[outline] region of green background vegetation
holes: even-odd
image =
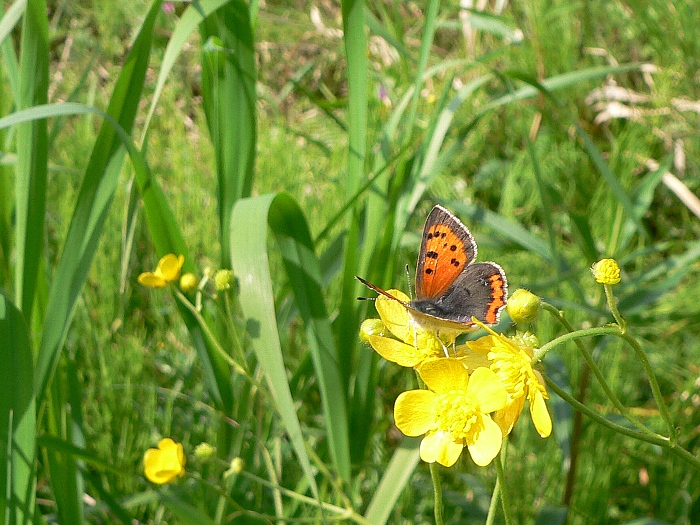
[[[411,442],[398,466],[390,462],[403,440],[391,421],[396,395],[416,385],[412,372],[382,361],[356,339],[360,320],[375,315],[353,275],[359,274],[384,287],[405,288],[404,264],[414,266],[423,220],[435,202],[445,205],[468,225],[479,243],[479,260],[495,260],[506,270],[511,291],[524,286],[561,309],[577,329],[613,321],[588,269],[599,257],[614,256],[623,268],[623,281],[616,289],[620,310],[654,366],[681,445],[696,456],[700,447],[700,254],[698,213],[667,186],[672,173],[692,195],[700,192],[700,34],[694,1],[538,1],[508,4],[502,12],[471,13],[473,36],[465,36],[458,2],[276,2],[252,3],[202,2],[203,12],[176,2],[173,13],[156,2],[26,1],[0,3],[0,285],[4,291],[0,338],[2,402],[3,461],[16,475],[3,483],[3,515],[12,523],[23,523],[36,504],[35,521],[53,523],[262,523],[303,518],[338,520],[337,514],[277,491],[278,486],[355,512],[372,523],[430,523],[433,519],[432,485],[427,465],[411,463]],[[700,523],[700,473],[665,450],[620,435],[582,418],[554,395],[548,402],[555,423],[553,436],[542,441],[525,413],[509,440],[506,474],[516,523]],[[135,278],[169,252],[187,254],[186,271],[232,267],[237,277],[254,274],[257,288],[244,283],[208,302],[202,314],[223,347],[249,374],[233,374],[190,311],[170,292],[140,288]],[[616,394],[648,427],[665,432],[641,366],[630,349],[610,338],[586,341]],[[442,470],[446,523],[484,523],[495,478],[494,467],[476,468],[465,453],[455,467]],[[574,344],[547,354],[545,373],[597,412],[621,422],[595,380],[584,386],[588,374]],[[158,489],[143,477],[142,453],[166,435],[184,444],[189,460],[186,479]],[[273,488],[243,474],[222,479],[227,462],[238,455],[246,460],[246,472],[273,483]],[[198,463],[191,453],[201,441],[216,445],[219,463]],[[563,331],[543,315],[532,328],[542,344]],[[107,112],[131,138],[129,155],[101,112]],[[41,105],[27,124],[21,110]],[[268,270],[273,295],[264,295]],[[498,329],[513,331],[507,317]],[[184,46],[167,47],[184,35]]]

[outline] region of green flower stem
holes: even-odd
[[[437,464],[433,462],[429,464],[430,471],[434,489],[434,512],[436,525],[444,525],[443,512],[443,500],[438,468]]]
[[[604,288],[608,306],[615,320],[620,327],[622,333],[626,333],[626,322],[620,314],[615,301],[612,289],[612,285],[604,284]]]
[[[197,320],[206,337],[216,350],[236,372],[247,377],[249,376],[244,367],[238,363],[223,349],[214,335],[209,328],[205,320],[199,311],[177,287],[172,287],[176,296],[181,303],[190,310]]]
[[[666,423],[669,430],[669,439],[672,445],[675,445],[677,441],[677,432],[667,408],[659,387],[653,368],[649,362],[645,353],[637,341],[627,333],[625,332],[618,336],[625,340],[633,349],[645,369],[649,382],[651,386],[655,401],[662,417]]]
[[[500,479],[501,478],[497,477],[490,503],[486,520],[485,525],[494,525],[501,491]]]
[[[606,395],[611,401],[616,409],[638,429],[645,432],[651,432],[648,428],[630,412],[628,408],[620,401],[609,386],[597,364],[588,350],[583,344],[580,339],[576,338],[574,340],[592,372],[593,372],[604,391]],[[569,332],[569,334],[581,334],[575,330],[561,312],[552,305],[543,302],[542,307],[546,310],[562,324]],[[621,335],[618,327],[608,327],[606,328],[614,330],[614,335]],[[541,349],[536,352],[535,359],[537,359],[537,354]],[[558,341],[559,337],[550,342]]]
[[[676,442],[671,446],[670,450],[672,453],[692,466],[697,470],[700,471],[700,458],[695,456],[687,450],[680,446]]]
[[[503,462],[505,458],[503,449],[495,461],[497,472],[497,478],[500,489],[500,493],[504,517],[505,525],[509,525],[513,523],[512,519],[509,499],[505,477],[505,472],[503,466]]]
[[[642,432],[628,428],[613,422],[602,416],[578,401],[561,388],[549,378],[544,377],[548,387],[568,403],[601,425],[626,436],[666,448],[673,448],[668,438],[654,433]]]
[[[493,488],[493,494],[491,494],[491,503],[489,503],[489,512],[486,516],[486,523],[483,525],[493,525],[496,521],[496,509],[498,509],[498,504],[501,500],[501,484],[500,479],[496,476],[496,483]]]
[[[237,475],[245,477],[254,482],[271,489],[279,491],[282,495],[286,496],[308,505],[318,508],[323,511],[327,511],[335,515],[328,518],[333,521],[349,520],[360,525],[374,525],[364,517],[358,514],[350,508],[345,508],[318,500],[291,490],[257,476],[244,469]],[[236,502],[219,487],[201,478],[197,478],[204,484],[223,495],[231,503],[236,507],[240,507],[240,504]],[[250,511],[244,511],[245,515],[253,516],[259,519],[265,519],[270,522],[279,520],[279,516],[270,516]]]

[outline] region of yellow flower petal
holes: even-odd
[[[418,370],[421,377],[428,387],[434,392],[439,394],[449,392],[455,390],[462,390],[466,391],[469,381],[469,375],[467,370],[458,358],[442,358],[424,362]]]
[[[173,481],[176,477],[184,475],[185,471],[184,467],[186,460],[182,445],[169,438],[164,438],[158,444],[158,449],[148,449],[144,454],[144,472],[147,478],[152,482],[158,484],[163,484]]]
[[[542,438],[547,437],[551,434],[552,428],[552,422],[545,401],[543,394],[539,391],[536,391],[533,397],[530,401],[530,407],[531,417],[536,429]]]
[[[420,446],[420,456],[422,460],[428,463],[437,462],[442,465],[448,467],[452,466],[456,462],[464,448],[464,444],[460,441],[456,441],[450,433],[437,431],[427,434],[423,439]]]
[[[385,359],[405,367],[413,367],[420,363],[425,357],[422,352],[419,352],[415,347],[394,339],[386,337],[372,335],[368,337],[371,347]]]
[[[481,367],[472,372],[467,389],[467,394],[473,396],[478,400],[481,412],[488,413],[504,408],[508,400],[508,396],[505,388],[502,382],[494,372],[488,368]]]
[[[456,354],[461,362],[468,370],[473,371],[480,367],[484,367],[488,368],[492,362],[488,358],[488,352],[484,353],[472,351],[467,345],[461,345],[456,347]]]
[[[494,459],[499,452],[502,444],[502,435],[500,427],[488,416],[484,415],[480,417],[483,427],[476,437],[474,443],[468,443],[467,446],[474,463],[480,466],[486,466]]]
[[[509,434],[517,421],[523,409],[525,401],[525,396],[519,396],[510,402],[502,409],[495,412],[493,416],[494,421],[498,424],[501,429],[503,436],[505,436]]]
[[[167,282],[172,282],[179,279],[181,270],[184,263],[184,255],[177,256],[173,254],[168,254],[161,258],[154,273],[162,278]]]
[[[166,286],[166,281],[159,276],[151,272],[144,272],[138,276],[138,281],[141,285],[152,288],[161,288]]]
[[[436,394],[427,390],[414,390],[401,393],[396,400],[394,409],[395,423],[401,432],[408,436],[419,436],[429,431],[434,424],[435,420],[435,413],[434,409]]]
[[[413,334],[410,329],[411,323],[410,317],[406,307],[396,301],[380,295],[375,302],[376,309],[385,325],[393,335],[405,342],[409,342],[409,339],[413,339]],[[392,289],[387,292],[401,301],[408,302],[409,298],[401,291]]]

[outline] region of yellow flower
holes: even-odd
[[[195,274],[191,273],[184,273],[180,278],[179,284],[180,288],[183,292],[188,293],[192,292],[197,289],[199,283],[199,279]]]
[[[425,434],[420,446],[420,458],[428,463],[437,462],[448,467],[456,462],[466,445],[474,462],[480,466],[488,465],[499,452],[502,444],[502,431],[488,414],[504,407],[507,401],[506,390],[494,372],[487,368],[477,368],[471,375],[457,358],[444,358],[425,362],[418,369],[421,377],[429,389],[403,392],[396,400],[394,411],[396,425],[405,435],[414,436]]]
[[[166,285],[179,279],[182,267],[184,263],[184,255],[177,256],[173,254],[169,254],[161,258],[154,272],[144,272],[139,275],[138,281],[141,285],[152,288],[161,288],[166,286]]]
[[[367,334],[367,339],[371,346],[385,359],[406,367],[415,367],[427,360],[445,356],[444,345],[434,333],[423,330],[412,320],[404,305],[398,302],[383,296],[379,296],[376,301],[376,308],[384,325],[396,338],[380,335]],[[388,292],[401,301],[409,302],[409,297],[397,290],[389,290]]]
[[[490,334],[475,341],[466,343],[467,347],[480,355],[487,351],[490,362],[490,369],[494,371],[505,387],[508,395],[508,402],[505,407],[494,414],[494,420],[500,427],[504,435],[509,434],[522,412],[526,398],[529,402],[531,416],[534,426],[542,438],[551,435],[552,423],[545,401],[549,397],[544,384],[544,380],[540,372],[532,367],[533,348],[532,350],[533,339],[527,335],[523,335],[516,338],[509,338],[494,332],[485,326],[481,326]]]
[[[184,476],[185,471],[184,467],[186,460],[183,449],[182,444],[176,443],[171,438],[164,438],[159,441],[157,449],[152,448],[147,450],[144,455],[144,469],[146,477],[152,482],[158,484],[162,484],[172,482],[175,478]]]
[[[517,324],[527,323],[531,322],[537,317],[541,301],[539,297],[524,289],[517,289],[510,297],[507,304],[506,309],[512,320]]]
[[[620,274],[620,268],[617,262],[613,259],[603,259],[593,264],[591,270],[595,278],[598,283],[612,285],[617,284],[621,281]]]

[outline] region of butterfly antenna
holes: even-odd
[[[405,266],[409,294],[409,296],[413,301],[413,291],[410,278],[410,273],[409,266],[407,263]]]

